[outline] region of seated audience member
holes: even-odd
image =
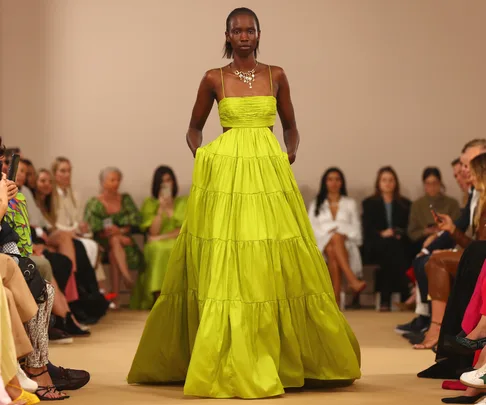
[[[178,196],[178,184],[173,170],[166,166],[159,166],[153,175],[152,190],[152,196],[147,198],[144,202],[141,209],[142,219],[140,230],[148,232],[148,238],[144,248],[145,270],[139,276],[131,298],[130,307],[134,309],[151,309],[156,299],[160,294],[171,252],[185,217],[188,197]]]
[[[61,230],[71,232],[75,238],[83,244],[90,261],[92,267],[95,268],[97,280],[101,283],[100,288],[105,279],[104,270],[100,260],[101,256],[100,247],[92,238],[92,233],[88,225],[82,218],[83,212],[79,202],[79,198],[72,187],[72,166],[69,160],[63,157],[57,157],[52,166],[52,173],[54,177],[54,187],[52,196],[51,215],[56,218],[55,227]]]
[[[139,228],[141,220],[139,211],[130,195],[119,191],[122,175],[119,169],[109,167],[103,170],[100,175],[100,181],[102,190],[100,195],[89,200],[86,206],[84,219],[94,234],[95,239],[104,249],[104,253],[108,255],[111,271],[111,280],[112,292],[118,297],[119,289],[119,276],[121,275],[127,286],[131,288],[134,283],[130,274],[130,270],[143,270],[143,255],[131,234]]]
[[[24,195],[26,202],[30,228],[34,228],[34,234],[32,235],[33,249],[33,254],[31,258],[36,264],[41,274],[47,281],[51,283],[55,291],[53,308],[53,312],[56,316],[55,328],[49,330],[50,341],[57,343],[68,343],[72,341],[71,335],[78,336],[88,336],[90,332],[81,328],[70,311],[67,299],[63,292],[65,289],[72,272],[72,261],[68,257],[58,253],[51,252],[47,249],[47,245],[60,251],[67,251],[75,260],[72,239],[69,234],[64,233],[61,231],[52,231],[49,236],[40,228],[40,238],[35,233],[39,228],[32,225],[37,224],[41,224],[47,227],[48,225],[36,204],[35,199],[30,189],[25,185],[27,170],[27,166],[23,160],[20,160],[18,168],[16,182],[20,192]],[[30,221],[33,216],[34,222]],[[60,283],[56,282],[59,278]]]
[[[20,382],[18,359],[30,354],[34,350],[24,328],[23,321],[27,322],[37,314],[37,306],[18,267],[10,275],[6,268],[7,255],[0,255],[0,343],[0,379],[2,391],[0,393],[0,404],[22,403],[35,404],[39,402],[38,397],[32,393],[25,391]],[[29,390],[35,392],[38,388],[37,384],[30,380],[31,385]],[[10,276],[7,281],[8,287],[4,284],[4,279]],[[14,293],[9,288],[13,288]]]
[[[109,304],[101,294],[99,289],[94,270],[83,243],[76,238],[71,234],[71,240],[74,246],[75,252],[75,261],[76,265],[75,278],[76,293],[79,297],[75,300],[69,300],[71,309],[77,320],[83,323],[95,323],[105,314]],[[52,209],[53,191],[51,173],[44,169],[39,170],[36,192],[36,200],[41,211],[44,215],[45,219],[51,223],[51,229],[55,229],[56,220],[56,216]]]
[[[410,340],[412,343],[423,342],[423,333],[430,327],[430,312],[428,302],[428,295],[429,291],[427,275],[425,271],[425,267],[430,257],[430,253],[436,250],[443,250],[452,249],[455,245],[454,241],[447,232],[442,232],[428,238],[424,243],[423,249],[415,259],[413,263],[414,272],[418,285],[419,299],[417,303],[416,310],[417,315],[411,322],[397,326],[395,330],[397,333],[411,335],[415,341]],[[456,220],[455,225],[462,231],[466,231],[471,223],[471,215],[476,205],[478,195],[471,186],[469,165],[471,160],[478,155],[486,151],[486,139],[476,139],[469,142],[463,147],[461,155],[462,176],[466,181],[470,190],[468,201],[465,207],[461,212],[461,216]],[[439,339],[438,353],[438,357],[443,358],[439,353],[441,350],[441,344]],[[425,373],[425,375],[435,375],[435,368],[429,373]],[[447,324],[447,318],[442,326],[441,332]]]
[[[26,166],[26,177],[25,186],[29,188],[32,192],[34,191],[36,187],[37,175],[36,170],[33,164],[30,160],[26,159],[22,159],[23,162]]]
[[[432,215],[431,206],[435,211],[449,215],[454,221],[460,216],[460,209],[458,201],[442,193],[444,188],[442,181],[440,170],[435,167],[428,167],[423,171],[422,179],[424,187],[425,195],[417,200],[412,204],[411,209],[408,227],[408,235],[413,244],[413,256],[419,253],[426,239],[439,231]]]
[[[362,230],[356,202],[347,196],[346,182],[342,171],[337,168],[329,168],[322,177],[320,191],[316,198],[309,207],[309,216],[319,249],[325,256],[332,282],[336,299],[339,305],[340,298],[342,274],[346,279],[349,286],[355,293],[359,293],[366,287],[366,283],[358,279],[362,274],[362,265],[359,247],[362,242]]]
[[[448,232],[459,247],[460,248],[447,251],[434,252],[425,267],[428,280],[428,289],[432,302],[432,314],[431,325],[425,336],[423,343],[413,346],[418,349],[427,349],[431,348],[437,344],[439,339],[440,329],[451,287],[451,277],[455,276],[464,249],[474,240],[486,240],[486,204],[483,203],[486,199],[486,189],[484,186],[486,183],[486,154],[482,153],[470,161],[470,176],[472,185],[479,194],[477,206],[471,222],[471,237],[459,229],[454,223],[450,216],[441,213],[437,213],[436,221],[440,230]]]
[[[385,312],[390,310],[392,292],[399,292],[401,296],[401,302],[405,302],[410,295],[406,270],[410,267],[409,250],[409,241],[406,234],[411,202],[400,194],[400,187],[398,178],[393,168],[388,166],[381,168],[378,172],[375,185],[375,194],[363,201],[364,254],[367,255],[368,261],[377,263],[380,268],[377,274],[377,290],[380,294],[380,310]]]
[[[461,206],[466,206],[469,196],[469,186],[467,181],[464,176],[462,168],[461,159],[457,158],[452,161],[451,165],[453,169],[453,173],[457,183],[463,194],[463,198],[461,200]]]

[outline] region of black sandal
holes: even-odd
[[[71,397],[60,391],[53,385],[46,386],[42,386],[38,385],[38,388],[35,393],[41,401],[57,401],[66,399]],[[24,370],[28,377],[32,379],[32,378],[36,378],[48,373],[47,369],[42,372],[38,374],[32,374]],[[46,397],[50,393],[58,393],[62,396],[55,398]],[[43,394],[39,394],[39,392],[44,392]]]

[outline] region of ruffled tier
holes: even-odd
[[[318,250],[303,202],[285,154],[269,129],[232,129],[197,152],[187,217],[171,256],[161,294],[149,317],[128,379],[129,383],[159,383],[185,380],[184,394],[206,397],[226,398],[230,397],[257,398],[280,395],[286,387],[301,387],[307,379],[325,381],[352,381],[360,377],[360,354],[357,340],[336,304],[330,279],[322,254]]]

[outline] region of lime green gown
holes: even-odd
[[[129,383],[152,384],[185,381],[184,395],[219,398],[260,398],[281,395],[286,387],[301,387],[306,382],[349,384],[360,377],[360,349],[356,338],[336,303],[327,267],[317,246],[304,204],[288,160],[271,130],[276,118],[276,99],[272,96],[224,97],[219,104],[221,127],[232,128],[207,145],[197,150],[186,218],[171,255],[161,293],[149,316],[127,379]]]

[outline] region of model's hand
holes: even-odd
[[[294,152],[287,152],[288,156],[289,162],[291,165],[295,162],[296,158],[296,153]]]

